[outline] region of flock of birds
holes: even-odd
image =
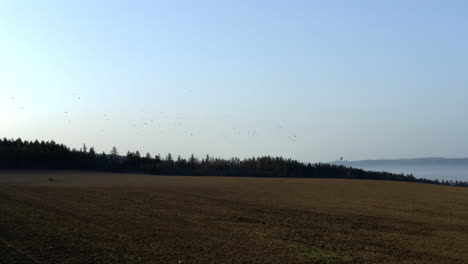
[[[142,127],[158,126],[161,128],[163,127],[162,122],[165,121],[170,121],[171,119],[168,114],[163,112],[159,112],[159,117],[154,115],[152,119],[140,121],[134,120],[131,125],[134,128],[138,128],[140,124]],[[232,135],[242,136],[240,135],[253,136],[258,135],[257,130],[255,129],[247,130],[242,130],[233,126],[232,131]],[[174,118],[172,123],[167,123],[166,126],[171,124],[173,129],[184,126],[182,122],[183,118],[179,116],[179,117]],[[71,115],[69,111],[63,111],[64,115],[68,123],[71,123]],[[192,137],[197,133],[191,130],[184,130],[184,135]],[[297,135],[289,134],[288,139],[290,142],[295,143],[297,139]],[[102,117],[106,121],[111,121],[111,116],[107,113],[103,113]],[[72,95],[77,101],[81,100],[81,96]],[[284,125],[279,125],[278,127],[279,131],[284,129]],[[103,129],[98,130],[102,133],[106,131]],[[24,110],[24,106],[20,106],[20,110]],[[14,96],[10,98],[15,102],[15,98]],[[159,132],[163,132],[162,128]],[[158,121],[160,122],[158,125]],[[202,131],[198,131],[199,133]]]

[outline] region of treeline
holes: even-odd
[[[109,154],[95,152],[94,148],[87,148],[85,144],[80,150],[72,149],[62,144],[58,144],[53,141],[24,141],[20,139],[12,140],[4,138],[0,143],[0,169],[53,169],[88,170],[167,175],[212,176],[263,177],[298,178],[329,178],[382,180],[415,182],[468,187],[468,182],[452,181],[442,181],[416,178],[412,175],[407,175],[384,172],[374,172],[342,166],[322,163],[314,164],[309,163],[305,164],[295,160],[269,156],[248,158],[244,159],[234,158],[228,160],[207,156],[202,159],[192,156],[187,159],[179,157],[175,158],[170,154],[163,157],[157,155],[153,157],[149,153],[143,156],[138,152],[129,152],[124,156],[120,155],[114,146]]]

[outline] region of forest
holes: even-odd
[[[303,163],[296,160],[270,156],[256,157],[242,159],[236,158],[224,159],[207,156],[201,159],[191,155],[188,159],[180,157],[173,157],[170,153],[163,157],[159,155],[153,156],[149,154],[141,155],[139,151],[132,152],[128,151],[125,155],[120,155],[116,147],[112,148],[109,153],[97,153],[93,147],[89,148],[85,145],[78,150],[52,141],[24,141],[20,139],[5,139],[0,139],[0,170],[79,170],[102,171],[125,173],[139,173],[159,175],[213,176],[254,177],[303,178],[331,178],[380,180],[414,182],[433,184],[468,187],[468,182],[431,180],[423,178],[416,178],[412,175],[397,174],[385,172],[376,172],[325,163]]]

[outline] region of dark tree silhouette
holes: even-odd
[[[118,155],[118,151],[116,147],[114,145],[110,152],[111,156],[117,157]]]
[[[115,145],[109,153],[97,154],[92,146],[88,152],[86,145],[79,151],[54,142],[35,141],[11,140],[4,138],[0,143],[0,169],[68,169],[125,172],[172,175],[187,175],[257,177],[284,177],[364,179],[397,181],[416,182],[444,185],[468,187],[468,182],[455,181],[419,179],[410,174],[406,175],[383,172],[375,172],[338,165],[319,163],[315,164],[299,162],[295,160],[268,156],[247,158],[242,160],[238,158],[225,159],[215,158],[208,155],[200,161],[192,154],[188,160],[179,156],[175,162],[170,152],[163,160],[159,154],[152,158],[148,152],[143,158],[138,151],[134,152],[128,151],[126,156],[120,156]]]

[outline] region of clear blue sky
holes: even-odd
[[[0,137],[53,140],[75,147],[85,143],[107,153],[114,144],[124,155],[127,150],[187,156],[192,153],[201,157],[207,153],[222,157],[240,156],[279,155],[307,161],[331,161],[343,156],[347,160],[433,156],[464,157],[468,155],[468,1],[103,1],[30,1],[12,0],[0,2]]]

